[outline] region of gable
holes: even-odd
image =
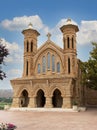
[[[47,50],[51,50],[55,52],[59,55],[62,55],[63,53],[63,49],[58,46],[54,43],[51,41],[49,40],[47,41],[38,49],[36,55],[35,56],[36,60],[41,54],[42,53],[46,51]]]
[[[64,59],[62,58],[64,58],[63,54],[63,50],[59,47],[55,45],[55,44],[50,41],[47,41],[44,45],[39,48],[36,55],[34,57],[34,68],[36,75],[37,73],[38,68],[37,70],[38,65],[42,66],[40,67],[43,68],[42,65],[43,67],[43,56],[45,58],[46,66],[46,70],[47,68],[46,72],[48,73],[48,70],[49,72],[52,71],[52,57],[54,57],[55,61],[55,66],[57,66],[57,64],[60,64],[60,69],[61,67],[60,72],[64,71],[63,70],[63,63]],[[47,69],[48,63],[48,54],[50,54],[50,63],[51,61],[50,66],[50,70]],[[57,70],[54,71],[57,72]]]

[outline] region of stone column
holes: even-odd
[[[72,106],[71,97],[64,97],[63,99],[63,103],[62,108],[72,108]]]
[[[13,100],[11,108],[12,107],[16,108],[20,107],[20,98],[16,97],[13,97]]]
[[[52,108],[53,107],[52,102],[52,97],[46,97],[45,109],[46,108]]]
[[[29,103],[28,107],[31,108],[36,108],[36,97],[29,97]]]

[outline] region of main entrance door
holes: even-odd
[[[36,101],[37,107],[44,107],[45,103],[45,101],[44,92],[40,89],[37,93]]]
[[[61,93],[57,88],[53,93],[52,101],[53,105],[53,107],[60,108],[62,107],[63,102],[63,98],[61,97]]]

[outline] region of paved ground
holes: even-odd
[[[89,109],[85,112],[61,112],[63,111],[57,112],[43,112],[36,111],[38,112],[32,111],[21,111],[23,112],[17,111],[0,111],[0,122],[14,123],[17,127],[17,129],[15,130],[97,130],[97,108],[93,109]]]

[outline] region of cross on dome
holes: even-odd
[[[47,34],[48,40],[50,40],[51,34],[49,33]]]

